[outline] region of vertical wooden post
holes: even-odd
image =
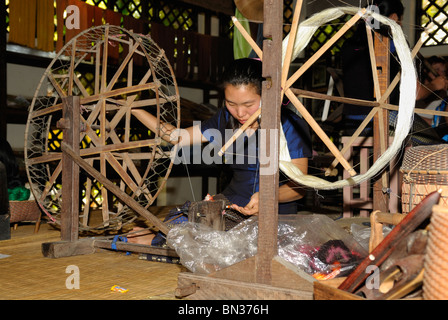
[[[374,43],[376,60],[377,64],[379,86],[381,95],[385,94],[390,82],[390,39],[375,32],[375,39]],[[374,117],[374,162],[378,159],[384,150],[387,149],[388,143],[389,121],[389,112],[385,109],[379,111]],[[384,182],[388,185],[387,173],[385,171],[381,176],[381,178],[376,180],[374,184],[373,195],[373,209],[374,211],[378,210],[382,212],[389,212],[389,199],[387,194],[383,191]],[[385,103],[389,102],[387,99]]]
[[[263,56],[269,58],[263,60],[263,75],[267,80],[263,83],[262,98],[262,111],[261,128],[266,134],[260,138],[260,148],[264,148],[267,159],[260,158],[260,203],[258,241],[258,253],[256,259],[256,279],[258,283],[271,284],[272,277],[271,270],[272,258],[277,255],[278,209],[279,163],[278,165],[279,143],[280,118],[281,98],[281,53],[282,47],[283,1],[264,1],[264,24],[263,28],[265,40],[263,44]]]
[[[70,156],[63,152],[62,157],[62,203],[61,226],[61,240],[72,242],[78,240],[79,224],[79,166],[74,162]],[[80,98],[76,96],[63,97],[63,120],[62,124],[63,132],[63,139],[64,143],[68,144],[73,151],[79,155],[80,137]]]

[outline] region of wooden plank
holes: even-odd
[[[312,300],[313,296],[313,291],[304,291],[285,288],[281,288],[269,285],[256,283],[251,283],[226,279],[218,279],[186,272],[178,274],[178,288],[191,288],[195,286],[197,290],[189,290],[195,293],[187,297],[187,299],[196,300],[208,300],[212,299],[217,300]],[[180,290],[176,292],[182,292]]]
[[[41,249],[44,257],[51,258],[55,258],[53,259],[80,255],[92,254],[95,252],[95,248],[93,246],[93,241],[89,240],[79,240],[75,241],[66,241],[54,242],[42,243]]]
[[[316,281],[314,284],[314,300],[364,300],[363,298],[357,295],[326,285],[325,282]]]
[[[62,161],[59,161],[58,165],[57,166],[54,170],[50,177],[46,183],[45,187],[40,197],[39,202],[43,202],[48,193],[53,188],[53,184],[54,184],[56,180],[59,176],[62,170]]]
[[[70,65],[69,74],[68,93],[69,97],[73,95],[73,90],[74,78],[76,77],[75,72],[75,66],[77,47],[77,40],[76,38],[72,40],[72,49]]]
[[[61,220],[61,240],[66,241],[74,241],[78,239],[79,225],[79,166],[66,153],[62,153],[62,182],[63,186],[62,191]],[[63,130],[63,143],[68,146],[73,150],[73,155],[79,156],[80,137],[79,132],[80,116],[79,115],[80,101],[79,97],[71,96],[63,99],[63,117],[68,125]]]
[[[304,90],[303,89],[291,88],[290,90],[295,94],[300,97],[306,98],[310,98],[322,100],[328,100],[340,103],[345,103],[362,106],[369,107],[378,107],[383,106],[390,110],[398,110],[398,106],[372,101],[369,101],[351,98],[335,96],[331,96],[326,94]]]

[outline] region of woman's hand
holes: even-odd
[[[434,91],[444,90],[446,91],[448,87],[448,81],[445,77],[439,76],[431,81],[429,88]]]
[[[241,207],[235,204],[232,205],[231,208],[245,215],[251,216],[254,215],[258,215],[259,211],[259,193],[257,192],[252,195],[252,196],[249,202],[245,207]]]

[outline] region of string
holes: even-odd
[[[192,196],[194,202],[196,201],[193,187],[187,163],[186,157],[184,152],[182,152],[182,154],[184,161],[184,165],[186,169],[188,179]]]

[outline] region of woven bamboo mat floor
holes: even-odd
[[[181,265],[141,260],[136,252],[126,256],[125,252],[102,251],[89,255],[75,256],[57,259],[44,258],[41,252],[42,243],[47,242],[60,241],[60,232],[47,224],[43,223],[38,233],[34,234],[34,225],[20,225],[17,230],[11,230],[11,240],[0,241],[0,300],[168,300],[175,299],[174,292],[177,286],[178,274],[187,270]],[[68,289],[65,283],[73,278],[73,266],[78,267],[80,289]],[[351,223],[365,222],[367,218],[338,219],[342,227],[349,229]],[[110,288],[115,285],[128,289],[127,293],[113,292]],[[163,213],[155,215],[163,219]]]
[[[47,224],[42,224],[38,233],[34,235],[34,225],[20,225],[17,230],[11,230],[11,240],[0,241],[0,300],[126,300],[175,299],[174,292],[177,286],[177,279],[178,273],[185,270],[181,265],[148,261],[139,259],[138,254],[134,253],[127,255],[123,252],[103,251],[94,254],[56,259],[44,258],[41,252],[41,244],[45,242],[60,241],[60,232]],[[68,289],[65,283],[74,284],[73,265],[79,269],[79,289]],[[110,288],[115,285],[128,289],[127,293],[113,292]],[[2,255],[10,255],[2,259]]]

